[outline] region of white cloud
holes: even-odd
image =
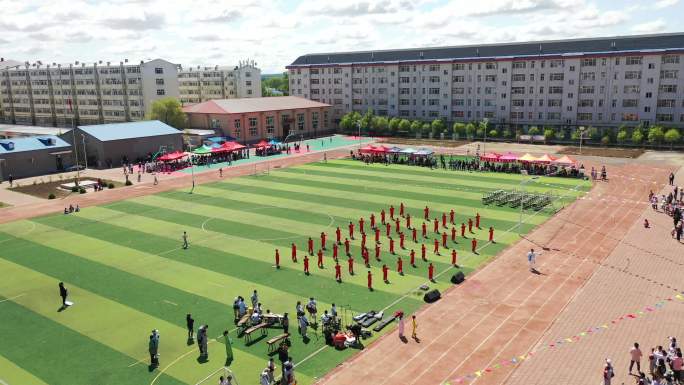
[[[673,6],[678,4],[679,2],[679,0],[660,0],[656,2],[654,6],[658,9],[661,9]]]
[[[654,33],[661,32],[665,30],[667,26],[664,20],[660,19],[659,20],[655,20],[651,22],[648,22],[636,25],[631,28],[632,31],[638,33]]]

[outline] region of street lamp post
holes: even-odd
[[[580,134],[579,135],[579,153],[581,156],[582,152],[582,141],[585,131],[585,127],[581,126],[582,127],[579,127]]]
[[[84,134],[81,134],[83,146],[83,150],[85,166],[84,171],[88,168],[87,159],[87,154],[86,149],[85,138]]]
[[[191,173],[192,183],[192,187],[189,193],[192,194],[194,190],[195,186],[195,181],[194,168],[195,166],[193,162],[192,157],[190,157]],[[188,144],[188,152],[191,153],[192,151],[192,144]]]
[[[361,148],[361,123],[362,122],[358,121],[356,123],[358,131],[359,144],[359,148]]]
[[[530,178],[526,180],[525,181],[524,176],[528,175],[526,171],[527,170],[521,170],[521,174],[524,178],[521,178],[520,187],[523,194],[524,196],[524,188],[526,184],[534,180],[540,179],[539,178],[539,176],[535,176]],[[523,211],[523,203],[521,200],[520,205],[520,211],[518,227],[518,235],[520,236],[522,235],[522,231],[521,229],[522,225]]]

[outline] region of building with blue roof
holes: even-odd
[[[183,132],[172,127],[160,121],[146,121],[80,126],[76,128],[73,137],[71,134],[63,135],[64,139],[70,142],[75,139],[79,149],[84,148],[89,167],[102,168],[120,167],[124,163],[145,161],[158,152],[170,152],[183,150]]]
[[[73,165],[72,146],[64,140],[57,136],[53,135],[43,135],[40,136],[4,139],[0,140],[0,172],[3,180],[8,179],[10,175],[14,178],[20,178],[48,174],[57,172],[61,172]]]

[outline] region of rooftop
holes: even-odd
[[[71,147],[71,145],[55,135],[44,135],[44,136],[4,139],[0,140],[0,155],[14,153],[50,149],[61,149],[67,147]]]
[[[157,120],[145,121],[121,123],[103,124],[99,125],[79,126],[78,128],[101,141],[111,141],[154,136],[177,134],[182,134],[182,131],[176,129],[164,123]]]
[[[0,136],[22,136],[45,135],[60,135],[64,133],[69,132],[72,128],[66,128],[46,127],[40,126],[22,125],[4,124],[0,124]]]
[[[434,47],[387,50],[309,54],[298,57],[290,66],[322,65],[329,64],[413,61],[466,59],[504,57],[520,57],[549,55],[607,53],[637,51],[647,51],[673,49],[684,49],[684,33],[671,33],[669,34],[658,34],[559,40],[538,41],[442,47]]]
[[[254,98],[232,99],[212,100],[184,107],[183,111],[187,113],[224,114],[245,113],[297,109],[324,107],[329,107],[329,104],[322,103],[303,98],[292,96],[282,96],[280,97],[270,97]]]

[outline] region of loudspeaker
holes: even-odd
[[[432,303],[435,302],[441,298],[440,292],[436,289],[433,290],[428,292],[424,295],[424,301],[428,303]]]
[[[463,272],[461,271],[456,272],[451,278],[451,282],[454,284],[459,284],[463,282],[465,278]]]

